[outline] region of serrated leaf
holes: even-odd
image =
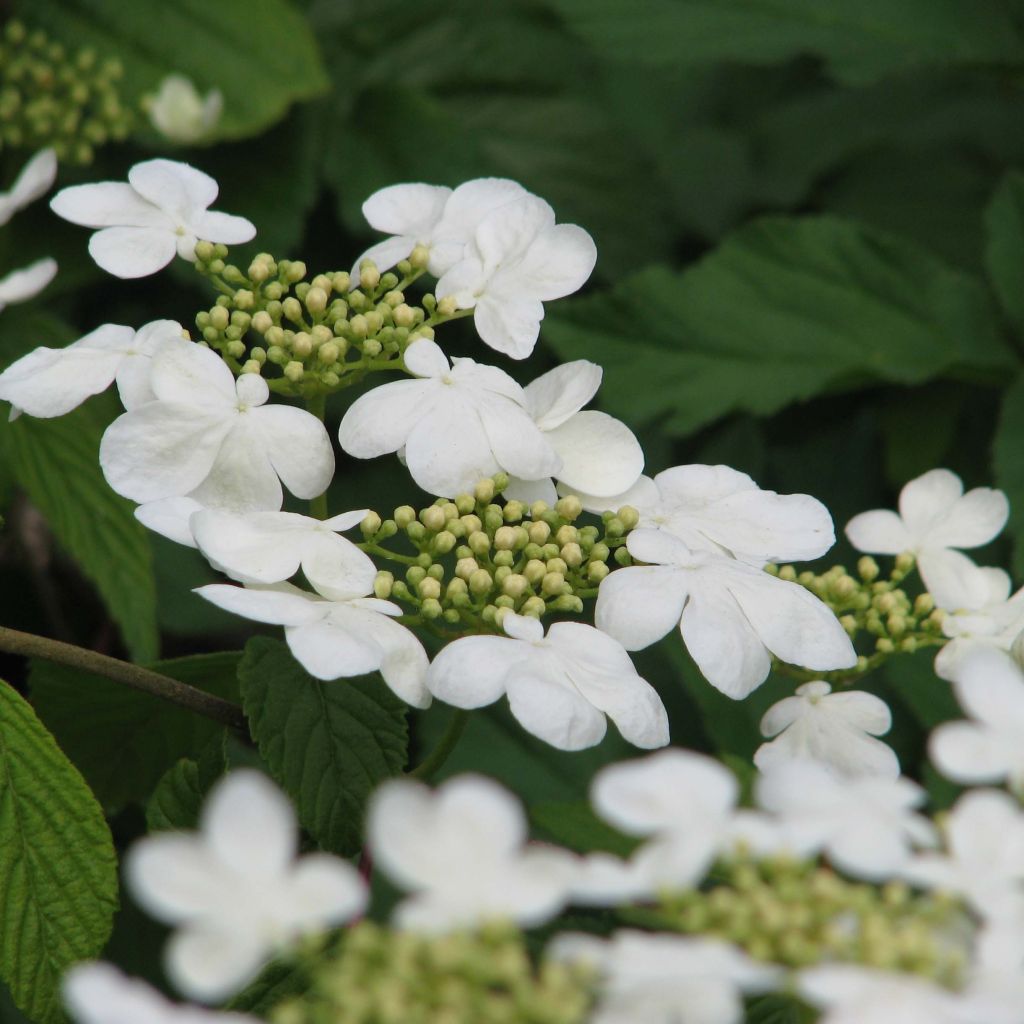
[[[146,806],[146,822],[150,832],[184,829],[190,830],[196,827],[205,792],[201,781],[199,764],[195,760],[183,759],[172,766],[159,781]]]
[[[112,809],[147,799],[162,776],[182,757],[194,757],[222,729],[217,723],[184,709],[93,674],[37,660],[32,665],[28,688],[35,708],[60,745],[83,774],[103,805]],[[241,652],[224,652],[160,661],[151,666],[157,671],[227,699],[238,699],[236,674]]]
[[[98,955],[109,936],[117,903],[117,865],[111,837],[101,810],[89,788],[26,703],[11,687],[0,681],[0,942],[0,972],[18,1006],[37,1024],[63,1021],[59,993],[60,975],[70,963]]]
[[[1024,576],[1024,377],[1019,377],[1004,393],[997,430],[994,438],[992,455],[996,486],[1006,492],[1010,505],[1010,514],[1007,530],[1013,541],[1013,561],[1014,575],[1019,579]]]
[[[621,281],[610,293],[558,303],[544,321],[544,336],[564,359],[594,359],[605,367],[604,408],[635,426],[657,421],[672,435],[684,435],[735,410],[765,415],[821,393],[885,381],[911,386],[949,372],[995,379],[1013,365],[984,286],[969,274],[949,268],[929,252],[905,240],[862,225],[827,216],[799,218],[766,217],[735,232],[706,257],[679,274],[655,265]]]
[[[1024,171],[1011,171],[1004,178],[984,214],[987,237],[985,256],[988,273],[1006,315],[1020,338],[1024,340]]]
[[[271,773],[296,802],[300,821],[324,849],[346,856],[355,853],[362,845],[363,812],[368,795],[379,783],[403,770],[407,754],[406,706],[375,676],[321,682],[306,673],[293,658],[283,642],[257,636],[248,643],[238,671],[243,703],[253,735]]]

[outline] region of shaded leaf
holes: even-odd
[[[1024,341],[1024,171],[1011,171],[1004,178],[986,210],[985,223],[987,231],[986,262],[990,278],[1007,317],[1014,327],[1019,337]]]
[[[1004,393],[997,431],[994,439],[992,455],[996,486],[1006,492],[1010,505],[1010,517],[1006,529],[1013,541],[1013,562],[1014,574],[1019,581],[1024,575],[1024,378],[1019,377]]]

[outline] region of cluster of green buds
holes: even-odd
[[[889,576],[883,578],[878,563],[871,556],[863,556],[857,561],[856,576],[850,574],[843,565],[836,565],[820,575],[807,571],[799,572],[791,565],[765,567],[772,574],[805,587],[833,610],[851,639],[870,637],[871,651],[859,655],[857,665],[850,669],[827,673],[809,673],[806,677],[841,683],[856,679],[877,667],[895,653],[911,653],[923,647],[939,646],[946,642],[942,629],[944,614],[927,591],[911,598],[902,585],[915,566],[913,554],[903,553],[896,557]]]
[[[11,20],[4,28],[0,49],[0,150],[6,147],[35,150],[52,146],[60,161],[81,164],[91,163],[96,148],[109,141],[125,139],[133,124],[133,110],[122,101],[119,84],[123,73],[121,62],[115,58],[101,59],[91,47],[69,52],[62,43],[51,40],[43,30],[29,30],[21,21]]]
[[[957,939],[966,920],[961,906],[942,895],[918,894],[900,881],[878,886],[850,881],[813,862],[781,858],[758,861],[742,858],[719,865],[714,887],[664,897],[656,913],[659,923],[683,932],[717,937],[737,944],[757,959],[798,969],[825,962],[854,963],[886,970],[918,974],[955,988],[968,961],[967,951]]]
[[[584,509],[576,496],[561,497],[552,507],[540,500],[529,506],[513,499],[498,505],[494,498],[508,485],[508,477],[503,474],[479,481],[473,492],[439,500],[418,511],[409,505],[396,508],[391,519],[383,520],[371,511],[361,523],[364,551],[406,566],[402,577],[388,570],[377,573],[375,596],[411,605],[420,620],[441,625],[499,629],[507,611],[539,618],[547,613],[582,613],[584,599],[595,597],[599,585],[615,565],[631,564],[624,540],[640,516],[631,506],[603,516],[600,525],[575,525]],[[395,551],[383,545],[401,532],[415,554]]]
[[[584,1019],[592,1000],[590,975],[581,967],[549,961],[535,969],[525,948],[522,935],[512,927],[493,926],[479,932],[434,936],[387,930],[365,921],[347,931],[338,952],[316,971],[311,990],[301,998],[280,1004],[271,1014],[273,1024],[519,1024],[576,1024]]]
[[[404,290],[425,271],[427,251],[418,249],[393,272],[381,274],[371,260],[362,262],[358,281],[347,271],[319,273],[307,280],[307,265],[301,261],[277,260],[267,252],[257,255],[245,270],[227,262],[228,247],[203,241],[197,244],[195,266],[221,293],[213,307],[197,314],[195,321],[203,343],[220,352],[235,373],[264,374],[273,392],[310,399],[354,383],[369,371],[401,369],[404,350],[417,338],[433,338],[433,326],[459,315],[451,303],[439,303],[428,293],[417,306],[407,303]]]

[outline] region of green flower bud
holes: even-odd
[[[537,559],[530,559],[523,568],[523,574],[530,584],[535,585],[540,583],[548,571],[544,562]]]
[[[577,568],[583,563],[584,559],[582,549],[578,543],[570,543],[563,546],[560,553],[562,561],[570,568]]]
[[[300,323],[302,319],[302,307],[299,301],[293,296],[289,296],[282,301],[282,313],[288,320],[294,323]]]
[[[417,318],[413,308],[403,302],[395,307],[393,311],[393,318],[395,325],[399,327],[410,328],[414,326]]]
[[[430,256],[430,249],[422,245],[417,245],[413,249],[408,258],[412,267],[419,270],[426,269],[428,265]]]
[[[795,568],[791,565],[782,565],[778,571],[778,578],[790,582],[796,582],[797,578],[797,574]]]
[[[554,557],[547,560],[545,565],[547,572],[560,574],[564,576],[568,572],[568,567],[564,560],[559,557]]]
[[[350,286],[350,276],[348,272],[336,272],[331,277],[331,282],[335,291],[339,293],[343,293],[348,291]]]
[[[375,264],[370,260],[364,260],[360,267],[360,273],[359,277],[361,287],[369,291],[376,289],[380,282],[381,275]]]
[[[265,285],[263,292],[265,298],[272,301],[280,300],[284,292],[282,285],[276,281],[272,281]]]
[[[546,602],[538,596],[530,596],[523,604],[520,610],[520,614],[540,618],[544,615],[547,610]]]
[[[614,555],[615,561],[621,566],[628,566],[632,565],[632,559],[627,548],[623,546],[616,549]]]
[[[275,325],[268,328],[265,334],[265,340],[268,346],[284,347],[286,340],[285,332],[278,326]]]
[[[484,556],[489,552],[491,544],[490,538],[484,531],[478,531],[470,534],[466,542],[475,555]]]
[[[879,637],[876,642],[876,650],[881,653],[891,653],[895,650],[895,646],[892,641],[886,637]]]
[[[255,304],[255,296],[251,290],[241,289],[235,292],[234,300],[236,308],[240,310],[247,310],[252,308]]]
[[[547,572],[543,577],[541,581],[541,592],[549,596],[553,596],[561,593],[564,582],[565,584],[564,576],[558,572]]]
[[[580,614],[583,610],[583,602],[578,596],[570,594],[563,594],[550,603],[550,609],[553,611],[566,613]]]
[[[438,581],[428,576],[418,585],[418,592],[421,598],[426,599],[438,599],[441,595],[441,587]]]
[[[230,316],[228,311],[224,306],[216,305],[209,312],[210,324],[218,331],[224,331],[229,324]]]
[[[479,566],[475,558],[460,558],[457,562],[455,568],[455,574],[456,576],[468,581],[473,572],[478,570]]]
[[[478,568],[471,573],[467,581],[471,592],[478,596],[488,593],[492,588],[494,582],[492,576],[486,569]]]
[[[555,532],[554,539],[559,546],[563,546],[567,544],[576,542],[578,538],[578,531],[573,525],[563,525]]]
[[[452,532],[446,530],[437,534],[432,544],[432,550],[439,555],[443,555],[452,551],[456,547],[457,539]]]
[[[438,618],[444,613],[440,602],[432,597],[423,601],[420,608],[420,613],[425,619],[432,620]]]
[[[211,324],[202,329],[202,338],[209,344],[214,343],[220,339],[221,333],[214,327]]]
[[[495,493],[494,481],[490,479],[482,479],[475,485],[474,494],[477,502],[482,503],[488,503],[493,500]]]
[[[918,617],[929,615],[935,608],[935,604],[934,599],[930,593],[925,592],[916,597],[914,603],[914,612]]]
[[[632,506],[626,505],[619,509],[617,513],[617,517],[623,524],[626,530],[630,530],[636,527],[639,523],[640,515],[637,509]]]
[[[302,362],[290,361],[284,366],[283,371],[285,377],[294,383],[300,381],[304,376],[305,371]]]
[[[238,340],[232,340],[225,346],[225,350],[230,357],[237,359],[244,355],[246,348],[245,344]]]
[[[517,599],[523,595],[529,587],[529,583],[525,576],[519,574],[511,573],[501,581],[501,589],[504,594]]]
[[[412,586],[417,587],[426,577],[426,569],[418,565],[413,565],[408,568],[405,574],[407,582]]]
[[[262,369],[262,364],[258,361],[253,359],[249,359],[242,364],[241,371],[242,374],[260,374]]]
[[[450,601],[457,596],[462,595],[467,595],[468,591],[468,586],[465,579],[458,576],[448,582],[446,589],[446,599]]]
[[[310,356],[313,350],[313,344],[311,336],[305,332],[299,332],[294,335],[291,346],[293,354],[300,359],[304,360]]]
[[[472,513],[475,509],[476,505],[475,498],[471,495],[467,493],[463,493],[455,496],[454,503],[458,511],[459,515],[466,515]]]
[[[611,570],[605,562],[596,561],[588,563],[587,572],[588,579],[596,583],[600,583],[608,574]]]
[[[420,543],[426,539],[426,529],[420,522],[412,522],[406,529],[407,536],[415,543]]]
[[[435,505],[422,510],[419,515],[419,519],[428,530],[435,533],[444,529],[447,520],[442,509]]]
[[[382,522],[381,517],[375,511],[369,510],[359,524],[361,532],[365,538],[369,538],[375,536],[381,528]]]
[[[513,551],[505,550],[495,552],[493,559],[494,565],[509,567],[513,565],[516,560],[516,556]]]
[[[397,525],[401,529],[405,529],[416,520],[416,512],[411,506],[405,505],[399,507],[394,510],[393,517]]]
[[[905,552],[898,555],[895,560],[895,568],[897,572],[905,575],[913,569],[915,564],[915,558],[912,552]]]
[[[326,365],[331,365],[337,362],[340,356],[340,352],[338,346],[332,342],[328,342],[320,347],[317,351],[317,357],[320,362]]]
[[[460,520],[465,528],[468,535],[472,535],[473,533],[482,531],[483,527],[481,519],[477,516],[473,514],[462,515]]]
[[[300,260],[290,262],[284,274],[285,279],[290,283],[294,284],[302,280],[306,275],[307,271],[306,264]]]
[[[540,521],[531,523],[526,529],[530,542],[540,545],[545,544],[550,536],[551,532],[550,526],[546,522]]]
[[[610,556],[610,549],[605,543],[597,543],[592,546],[589,552],[589,560],[593,562],[606,562]]]
[[[274,326],[272,319],[268,313],[264,310],[260,310],[253,315],[251,321],[251,325],[254,330],[261,335],[265,335],[269,329]]]
[[[616,516],[614,516],[605,523],[605,531],[607,536],[613,538],[621,537],[625,531],[625,527],[621,519]]]
[[[210,242],[205,240],[201,240],[196,243],[195,250],[195,254],[196,258],[199,262],[206,263],[210,262],[214,257],[214,245]]]
[[[279,346],[275,345],[270,345],[267,350],[267,360],[274,365],[283,365],[288,361],[289,357],[287,352]]]
[[[494,536],[494,547],[500,551],[510,551],[516,548],[519,539],[518,532],[515,528],[508,526],[502,526],[496,529]]]
[[[392,573],[384,570],[378,572],[374,582],[373,592],[376,598],[384,600],[390,598],[395,581]]]

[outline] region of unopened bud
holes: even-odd
[[[260,374],[262,369],[262,364],[260,361],[253,359],[249,359],[242,364],[241,371],[242,374]]]
[[[360,530],[365,537],[370,537],[376,535],[381,528],[382,522],[380,515],[371,509],[366,514],[360,523]]]
[[[551,528],[545,521],[532,522],[527,528],[527,531],[530,542],[540,545],[545,544],[550,536]]]
[[[420,614],[425,618],[429,620],[435,619],[439,617],[443,614],[443,609],[437,598],[430,598],[423,600],[420,609]]]
[[[468,535],[472,535],[475,532],[481,531],[483,527],[481,519],[474,514],[466,514],[461,517],[461,521]]]
[[[487,554],[490,549],[491,545],[490,537],[483,531],[478,531],[468,536],[467,543],[471,550],[477,555],[483,556]]]
[[[555,505],[555,510],[559,516],[572,522],[581,515],[583,510],[580,500],[576,495],[569,495],[559,499]]]
[[[338,346],[332,342],[328,342],[320,347],[317,351],[318,360],[325,365],[331,365],[337,362],[340,356],[340,351]]]
[[[529,587],[529,581],[521,574],[510,573],[501,582],[502,590],[504,594],[516,599],[522,596]]]
[[[452,316],[458,309],[458,305],[454,297],[450,296],[438,300],[437,305],[437,313],[442,316],[447,317]]]
[[[426,599],[436,599],[440,598],[441,592],[441,587],[438,581],[428,576],[421,581],[418,586],[418,592],[421,598]]]
[[[395,307],[392,314],[394,323],[396,327],[410,328],[414,326],[416,322],[415,310],[411,307],[403,302]]]
[[[864,582],[873,582],[878,576],[880,571],[877,562],[870,556],[866,555],[858,559],[857,566],[858,573]]]
[[[408,258],[409,262],[414,269],[425,269],[429,262],[430,256],[430,252],[429,248],[423,245],[416,245],[413,249]]]
[[[583,562],[584,558],[582,550],[578,543],[573,542],[563,546],[560,553],[560,557],[569,568],[578,568]]]
[[[479,566],[475,558],[470,557],[468,558],[462,558],[457,561],[455,568],[455,574],[456,576],[468,581],[473,572],[477,571]]]
[[[904,552],[896,556],[895,563],[895,568],[897,572],[905,574],[911,571],[915,564],[915,558],[913,553],[909,552]]]
[[[467,581],[471,592],[479,596],[490,591],[493,585],[493,579],[491,575],[486,569],[478,568],[471,573]]]
[[[437,534],[432,544],[432,549],[436,554],[443,555],[452,551],[456,547],[457,539],[451,531],[446,530]]]
[[[564,582],[565,584],[564,576],[558,572],[547,572],[541,581],[541,589],[543,593],[552,596],[561,593]]]
[[[520,614],[537,618],[541,618],[546,611],[546,604],[542,598],[535,596],[530,596],[524,603],[520,610]]]
[[[384,600],[390,598],[394,584],[394,577],[392,573],[387,571],[379,571],[375,579],[373,591],[376,598]]]
[[[252,291],[247,289],[239,289],[234,296],[234,303],[237,309],[245,311],[252,308],[255,303],[255,297]]]
[[[416,515],[415,511],[411,506],[405,505],[399,507],[394,510],[393,517],[397,526],[401,529],[406,529],[411,523],[415,521]]]
[[[544,562],[538,559],[530,559],[526,564],[523,570],[523,574],[529,583],[534,584],[539,584],[548,571]]]
[[[599,562],[595,561],[589,563],[587,567],[587,575],[589,580],[596,583],[600,583],[611,571],[608,565],[604,561]]]
[[[331,280],[334,290],[339,293],[347,292],[350,286],[350,276],[348,272],[338,272],[333,274]]]
[[[446,521],[445,515],[442,509],[435,504],[424,509],[420,512],[419,519],[428,530],[435,533],[444,529]]]
[[[305,332],[300,332],[295,334],[292,340],[292,351],[295,356],[303,360],[309,356],[313,350],[313,345],[311,336]]]
[[[563,594],[555,599],[550,606],[551,610],[559,612],[566,612],[576,614],[582,613],[583,609],[583,602],[578,596],[570,594]]]
[[[928,592],[919,594],[915,599],[914,604],[914,611],[917,616],[927,616],[934,610],[935,606],[934,597]]]
[[[630,530],[636,527],[640,519],[640,515],[637,509],[632,506],[626,505],[619,509],[617,513],[617,517],[623,524],[626,530]]]
[[[215,257],[214,244],[205,240],[199,240],[195,246],[195,254],[197,259],[204,263],[210,262]]]
[[[477,502],[484,503],[488,503],[492,501],[495,493],[494,480],[485,478],[477,482],[474,489],[474,495]]]
[[[305,372],[302,362],[290,361],[284,366],[283,371],[285,377],[294,383],[300,381],[303,377]]]
[[[289,282],[293,284],[302,280],[306,275],[307,271],[306,264],[300,260],[291,261],[284,275]]]
[[[217,305],[210,309],[209,313],[210,323],[217,331],[224,331],[227,327],[230,320],[230,316],[228,310],[223,306]]]
[[[518,533],[515,528],[508,526],[501,526],[495,531],[494,538],[495,549],[509,551],[513,550],[516,546],[518,538]]]
[[[360,286],[367,291],[371,291],[377,288],[380,282],[381,277],[380,272],[374,263],[369,260],[364,260],[359,269],[359,274]]]
[[[261,335],[266,333],[273,325],[272,317],[264,310],[259,310],[252,316],[251,325],[254,330]]]

